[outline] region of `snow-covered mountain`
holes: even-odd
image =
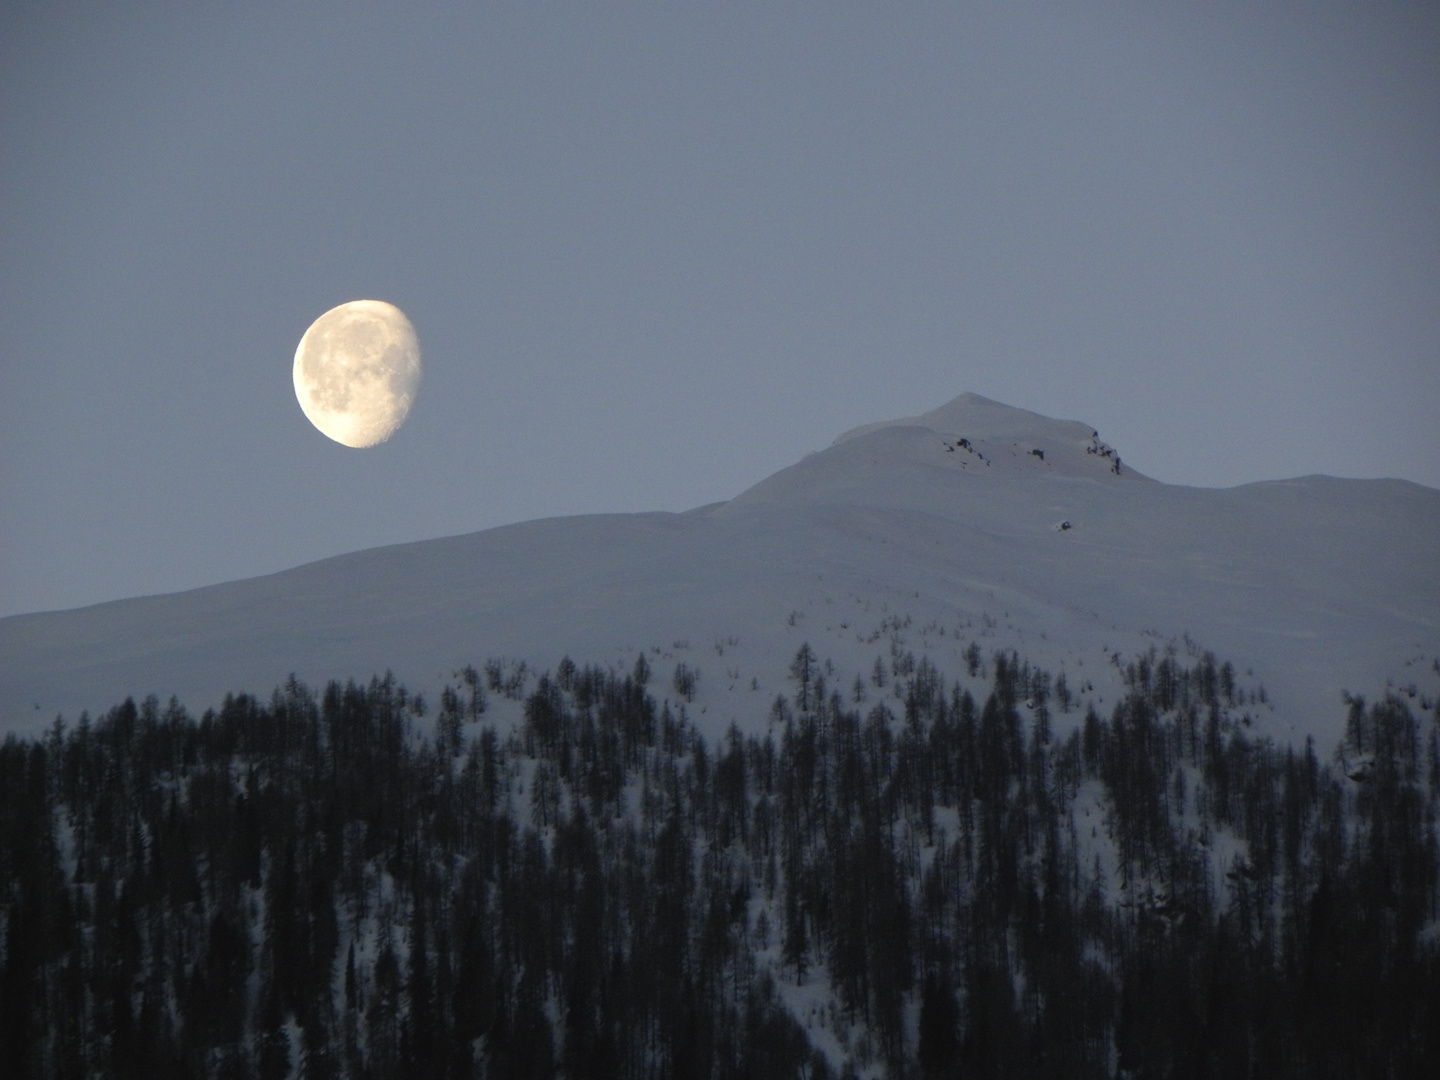
[[[704,730],[761,724],[799,645],[808,640],[840,688],[907,653],[962,678],[965,651],[1011,649],[1059,674],[1103,711],[1118,689],[1116,661],[1150,650],[1210,651],[1237,664],[1259,728],[1279,736],[1314,733],[1328,743],[1338,732],[1344,690],[1374,696],[1390,684],[1433,697],[1440,682],[1440,492],[1410,483],[1315,476],[1216,490],[1162,484],[1137,473],[1086,424],[1048,419],[967,393],[925,415],[860,427],[730,500],[686,512],[556,518],[340,556],[276,574],[184,592],[0,620],[0,730],[34,733],[60,715],[101,711],[127,696],[175,696],[197,713],[232,691],[267,692],[292,672],[311,684],[391,670],[412,688],[432,694],[462,666],[502,656],[543,670],[567,654],[579,661],[632,665],[641,649],[664,680],[680,662],[700,674],[690,712]]]

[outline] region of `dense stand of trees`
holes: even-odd
[[[623,673],[565,663],[551,676],[493,664],[443,693],[434,722],[390,679],[311,692],[292,680],[267,702],[238,695],[198,720],[152,699],[34,741],[7,739],[0,757],[0,1076],[391,1077],[1059,1077],[1425,1076],[1440,1057],[1440,941],[1437,902],[1440,718],[1398,696],[1350,705],[1343,744],[1328,755],[1250,738],[1229,665],[1147,655],[1127,668],[1128,692],[1107,720],[1091,712],[1055,737],[1051,709],[1071,707],[1065,684],[1007,654],[994,655],[983,703],[921,660],[887,698],[868,704],[863,679],[842,699],[807,645],[790,665],[795,686],[751,732],[707,745],[683,713],[649,694],[647,666]],[[486,725],[484,684],[524,701],[524,723],[511,732]]]

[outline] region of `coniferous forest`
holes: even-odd
[[[1079,712],[1063,682],[1003,652],[976,666],[989,686],[981,701],[922,661],[884,692],[885,671],[839,694],[807,645],[791,664],[792,686],[748,732],[706,743],[678,701],[656,700],[643,659],[632,672],[563,664],[541,677],[496,665],[464,672],[431,708],[388,678],[312,691],[292,680],[267,701],[238,695],[198,719],[152,698],[0,749],[0,1076],[649,1078],[994,1077],[1429,1077],[1440,1060],[1439,708],[1398,695],[1349,703],[1341,746],[1281,746],[1252,737],[1229,664],[1149,654],[1125,668],[1126,693],[1107,716]],[[523,723],[492,727],[493,695],[523,703]]]

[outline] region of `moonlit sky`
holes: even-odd
[[[857,424],[927,411],[966,389],[1051,416],[1088,421],[1136,468],[1164,481],[1217,487],[1316,472],[1440,482],[1440,5],[1420,2],[775,4],[11,3],[0,8],[0,614],[68,607],[262,574],[342,552],[567,513],[687,508],[727,498]],[[425,382],[405,428],[375,450],[348,450],[315,431],[296,404],[289,370],[300,335],[327,308],[358,297],[389,300],[411,316],[425,352]]]

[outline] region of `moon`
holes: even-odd
[[[303,335],[295,354],[293,377],[296,397],[306,417],[327,437],[349,447],[368,448],[388,440],[404,422],[413,404],[421,375],[421,353],[413,325],[400,309],[383,301],[357,300],[334,307],[316,319]]]

